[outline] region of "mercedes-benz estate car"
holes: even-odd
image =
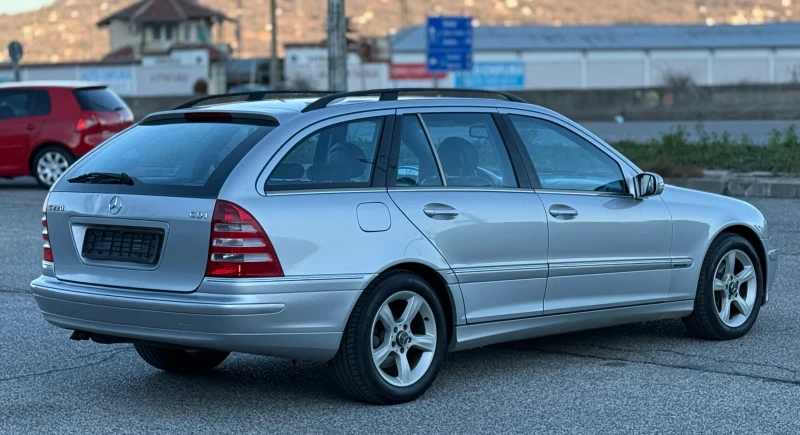
[[[42,210],[43,270],[31,289],[46,321],[72,332],[71,338],[106,343],[131,343],[144,361],[165,372],[202,373],[216,368],[232,351],[328,363],[344,394],[360,401],[391,405],[416,399],[432,385],[448,352],[516,340],[634,322],[681,318],[693,335],[710,340],[734,340],[750,331],[775,279],[777,254],[764,217],[755,207],[735,199],[666,185],[660,176],[646,172],[584,128],[561,115],[502,93],[468,94],[438,90],[432,99],[420,90],[377,90],[309,98],[253,93],[247,101],[215,103],[212,97],[151,115],[78,160],[51,188]]]

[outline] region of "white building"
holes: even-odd
[[[724,85],[746,83],[787,83],[800,81],[800,24],[796,23],[735,26],[730,25],[710,26],[693,25],[667,26],[539,26],[505,27],[478,26],[473,29],[473,71],[461,74],[449,73],[438,82],[441,87],[465,87],[495,89],[600,89],[653,87],[665,85],[675,78],[689,78],[697,85]],[[412,27],[399,32],[392,37],[391,73],[393,86],[432,86],[434,81],[425,74],[426,50],[426,27]]]
[[[97,25],[102,28],[108,28],[111,50],[102,60],[95,62],[49,64],[23,64],[21,70],[21,80],[78,80],[104,83],[122,96],[190,96],[194,94],[196,84],[205,82],[208,93],[226,93],[226,64],[231,52],[230,46],[221,42],[222,26],[227,19],[222,13],[205,7],[193,0],[140,0],[100,21]],[[0,67],[0,81],[11,80],[14,74],[9,66]],[[215,39],[212,34],[216,29],[220,35]]]

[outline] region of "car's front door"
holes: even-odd
[[[388,180],[390,196],[412,223],[432,242],[452,268],[461,286],[468,323],[503,320],[541,315],[547,274],[546,256],[548,243],[547,220],[541,203],[531,190],[525,173],[518,180],[511,159],[522,160],[513,146],[510,154],[496,124],[499,115],[490,109],[479,111],[426,108],[398,111],[401,133],[393,145]]]
[[[672,262],[671,255],[672,229],[671,214],[660,196],[636,199],[629,192],[629,182],[618,161],[578,131],[554,118],[529,112],[508,112],[504,118],[521,146],[531,177],[537,177],[541,186],[536,190],[547,212],[549,228],[549,249],[548,253],[549,275],[544,305],[544,315],[660,302],[665,299],[670,285]]]

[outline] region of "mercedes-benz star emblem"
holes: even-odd
[[[121,209],[122,205],[122,201],[120,197],[118,196],[114,196],[109,203],[109,211],[114,215],[118,214]]]

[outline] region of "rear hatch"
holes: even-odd
[[[167,119],[148,120],[113,138],[75,164],[59,181],[49,195],[45,217],[56,277],[66,281],[136,289],[188,292],[197,289],[205,275],[208,258],[212,216],[217,196],[227,176],[248,151],[278,124],[271,120],[233,118],[229,115],[204,115],[198,119],[180,114]]]
[[[94,146],[98,145],[114,135],[133,125],[134,121],[134,116],[128,105],[115,93],[105,86],[75,89],[73,93],[81,109],[81,113],[77,129],[84,134],[86,142]]]

